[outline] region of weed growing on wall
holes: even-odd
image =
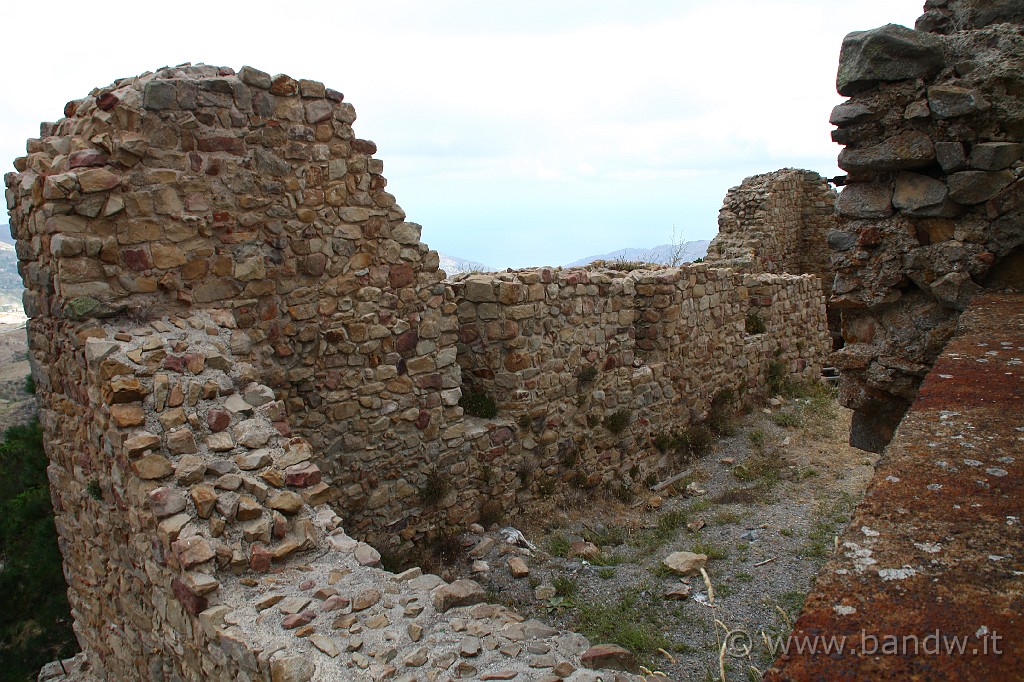
[[[489,419],[494,418],[497,414],[497,407],[494,399],[482,392],[465,392],[459,402],[465,413],[470,416]]]

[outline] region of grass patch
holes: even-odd
[[[699,540],[693,543],[690,551],[697,554],[703,554],[712,560],[721,560],[728,558],[728,551],[724,548],[707,541]]]
[[[748,440],[756,449],[761,450],[765,446],[767,439],[765,432],[760,429],[754,429],[748,432]]]
[[[552,585],[555,589],[558,596],[565,597],[574,597],[579,591],[580,587],[578,581],[573,577],[558,575],[552,581]]]
[[[598,375],[598,369],[593,365],[588,365],[580,370],[577,376],[578,382],[581,387],[594,381]]]
[[[660,649],[670,649],[671,643],[662,633],[664,629],[661,615],[653,603],[641,604],[642,586],[609,601],[580,604],[574,628],[593,642],[614,643],[630,650],[647,662]]]
[[[802,426],[803,422],[799,414],[788,412],[776,412],[771,415],[771,421],[778,426],[785,428],[796,428]]]
[[[812,558],[822,558],[831,555],[835,547],[835,539],[840,525],[848,522],[854,505],[853,499],[849,494],[844,492],[839,499],[829,503],[821,503],[818,516],[808,533],[808,539],[799,552],[801,556]]]
[[[756,482],[768,490],[780,480],[785,464],[781,457],[775,452],[763,452],[749,456],[744,462],[735,466],[732,471],[733,475],[739,480],[745,482]]]
[[[703,424],[694,424],[685,429],[661,433],[653,437],[653,444],[661,453],[670,453],[675,455],[675,462],[677,466],[686,466],[696,458],[707,453],[716,440],[716,435],[709,427]]]
[[[610,567],[603,567],[598,569],[597,576],[603,580],[613,579],[616,573],[614,568]]]
[[[779,605],[786,611],[791,614],[799,613],[802,608],[807,595],[804,591],[793,590],[783,593],[778,597]]]
[[[746,505],[760,503],[766,500],[766,490],[760,486],[732,488],[724,490],[713,498],[714,502],[721,504],[733,504]]]
[[[720,511],[713,518],[714,523],[721,525],[730,525],[739,523],[743,517],[739,513],[732,511]]]
[[[485,529],[502,521],[504,517],[504,510],[500,502],[492,499],[487,501],[481,506],[479,522]]]
[[[688,514],[697,514],[705,512],[713,506],[713,503],[708,498],[703,498],[694,501],[688,505],[687,510]]]
[[[664,513],[659,516],[655,528],[648,530],[639,536],[639,548],[652,552],[675,538],[680,529],[684,528],[688,520],[688,511],[681,509],[676,509]]]
[[[582,534],[585,540],[599,546],[618,546],[625,543],[627,536],[625,529],[617,526],[615,527],[606,527],[599,530],[585,529]]]
[[[549,537],[547,544],[548,553],[553,556],[566,558],[570,552],[571,544],[561,533],[557,533]]]

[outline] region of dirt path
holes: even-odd
[[[847,446],[850,413],[837,405],[830,391],[789,389],[807,397],[776,398],[772,407],[730,420],[723,436],[685,470],[686,476],[667,492],[648,493],[634,500],[600,491],[574,491],[559,502],[542,499],[529,519],[504,519],[500,525],[515,525],[539,548],[533,553],[507,545],[493,527],[486,535],[498,539],[491,550],[462,560],[455,569],[473,577],[491,591],[491,598],[512,605],[527,615],[581,631],[595,642],[617,642],[639,654],[647,668],[664,672],[672,680],[721,680],[720,654],[726,638],[728,653],[722,657],[726,680],[758,679],[775,657],[762,636],[786,636],[819,567],[834,550],[835,537],[870,480],[877,457]],[[662,559],[676,550],[708,555],[706,571],[714,592],[713,603],[701,574],[682,579],[662,565]],[[509,573],[508,558],[520,556],[529,567],[529,575],[516,579]],[[469,548],[481,540],[479,536],[463,539]],[[589,555],[589,560],[574,555],[574,549]]]

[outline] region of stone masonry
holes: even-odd
[[[830,291],[834,274],[829,263],[827,235],[834,222],[836,194],[825,179],[812,171],[784,169],[776,172],[746,178],[740,186],[730,189],[719,214],[719,232],[709,246],[706,262],[717,266],[764,273],[816,274],[820,279],[827,295]]]
[[[836,220],[835,209],[837,194],[829,185],[828,181],[812,171],[784,169],[776,172],[746,178],[740,186],[730,189],[719,214],[719,232],[709,246],[706,262],[716,267],[729,267],[745,272],[764,273],[814,274],[820,278],[827,299],[831,294],[834,272],[831,265],[827,237]],[[839,310],[828,305],[827,311],[829,332],[835,348],[843,346]]]
[[[837,203],[839,222],[828,238],[837,272],[830,305],[842,309],[845,346],[832,360],[843,372],[841,400],[855,411],[851,443],[876,452],[886,445],[924,376],[954,331],[957,319],[973,295],[985,288],[1021,287],[1024,191],[1021,136],[1024,132],[1024,96],[1020,75],[1024,66],[1024,20],[1019,2],[929,1],[918,26],[933,33],[891,25],[871,31],[852,33],[843,42],[837,85],[840,93],[851,98],[832,112],[833,138],[844,146],[838,164],[849,172],[848,183]]]
[[[388,192],[374,143],[354,136],[352,105],[320,83],[257,71],[185,65],[118,81],[66,106],[64,119],[44,126],[4,181],[26,294],[30,348],[75,626],[92,674],[104,679],[375,680],[599,679],[584,666],[636,669],[627,652],[610,651],[482,602],[478,585],[410,572],[396,576],[378,569],[381,551],[405,553],[438,533],[475,522],[487,503],[508,515],[573,480],[591,487],[636,486],[674,466],[651,444],[656,435],[704,419],[715,397],[762,393],[769,368],[803,378],[817,377],[827,343],[821,282],[814,276],[739,273],[706,265],[638,271],[544,269],[444,280],[437,258]],[[466,418],[459,400],[469,391],[488,393],[499,405],[495,419]],[[766,332],[746,333],[748,315],[760,317]]]

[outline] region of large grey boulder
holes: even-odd
[[[916,31],[894,23],[877,29],[850,33],[843,41],[837,78],[837,91],[844,96],[851,96],[870,88],[882,81],[890,82],[929,77],[938,72],[944,64],[942,39],[932,34]]]

